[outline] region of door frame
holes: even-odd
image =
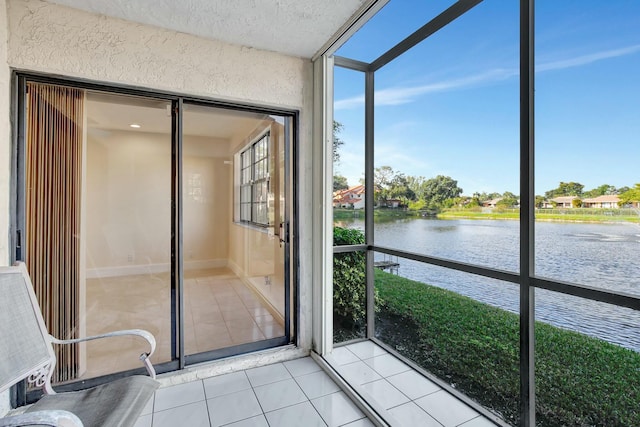
[[[172,144],[171,209],[171,361],[157,364],[156,369],[159,374],[183,369],[187,366],[231,356],[291,344],[298,345],[300,300],[299,295],[299,250],[298,227],[299,200],[298,193],[299,167],[299,143],[300,115],[299,110],[242,103],[235,103],[209,98],[100,82],[17,70],[12,70],[12,151],[10,205],[10,262],[24,261],[23,232],[25,225],[25,162],[26,124],[25,105],[26,83],[33,82],[65,86],[88,90],[149,98],[170,102],[172,106],[171,129]],[[184,352],[183,290],[184,286],[182,217],[182,116],[184,103],[220,108],[228,110],[277,115],[286,118],[285,146],[285,220],[287,237],[285,241],[285,336],[187,356]],[[126,376],[144,372],[143,367],[56,386],[57,391],[70,391],[95,386]],[[18,406],[37,400],[41,392],[26,392],[25,383],[12,387],[11,405]]]

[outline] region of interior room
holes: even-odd
[[[183,314],[184,352],[190,355],[214,351],[285,336],[284,252],[279,236],[284,217],[284,118],[255,113],[194,105],[185,105],[183,117],[182,173],[184,272]],[[79,311],[76,327],[86,334],[94,335],[122,329],[143,328],[153,333],[158,345],[153,362],[170,362],[175,344],[172,340],[171,273],[171,193],[172,189],[171,102],[84,90],[84,95],[83,138],[79,248],[80,276],[78,294],[73,303]],[[137,367],[135,338],[115,338],[117,344],[95,341],[79,346],[77,371],[60,382],[96,377]],[[243,181],[261,181],[260,192]],[[257,165],[260,170],[254,172],[248,166]],[[250,203],[260,197],[265,203]]]

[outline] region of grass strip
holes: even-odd
[[[547,213],[543,211],[536,211],[535,216],[536,221],[580,222],[595,223],[629,222],[636,223],[640,223],[640,215],[630,216],[624,215],[591,214],[569,213]],[[487,219],[494,219],[515,220],[519,219],[519,212],[515,211],[497,212],[499,211],[487,212],[480,212],[468,210],[453,210],[441,212],[437,214],[437,219],[476,219],[480,220]]]
[[[449,383],[485,406],[501,414],[505,420],[514,425],[518,424],[519,368],[519,319],[517,315],[476,301],[453,292],[387,273],[376,269],[375,274],[376,287],[383,302],[376,319],[381,326],[378,334],[381,339],[418,364]],[[595,338],[536,321],[536,402],[537,426],[640,426],[640,354]]]
[[[558,213],[553,213],[542,210],[536,212],[535,217],[536,221],[574,222],[597,223],[614,223],[621,222],[640,223],[640,215],[584,214],[570,212]],[[484,212],[479,211],[460,209],[462,210],[446,210],[434,216],[439,219],[463,219],[486,220],[518,220],[520,213],[516,210],[512,210],[502,211],[496,210]],[[409,218],[421,218],[422,214],[420,212],[397,209],[375,209],[374,214],[375,222],[381,222]],[[342,209],[333,209],[333,216],[335,221],[345,220],[364,219],[364,210]]]

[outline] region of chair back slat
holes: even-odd
[[[55,361],[55,355],[27,272],[23,263],[12,267],[0,267],[0,393]]]

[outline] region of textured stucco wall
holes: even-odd
[[[7,29],[6,4],[5,0],[0,0],[0,265],[7,265],[9,261],[8,247],[9,207],[9,191],[11,139],[10,136],[9,116],[10,106],[10,80],[9,71],[7,63]],[[9,391],[0,394],[0,417],[4,415],[9,409]]]
[[[9,250],[8,252],[9,240],[8,232],[9,224],[9,192],[11,148],[10,107],[10,75],[7,63],[7,40],[8,34],[7,29],[6,0],[0,0],[0,265],[8,265],[9,261]]]
[[[264,104],[302,107],[305,68],[311,65],[302,59],[201,38],[185,34],[92,14],[36,0],[8,0],[9,34],[9,63],[12,67],[108,82],[113,82],[204,96]]]
[[[301,290],[300,295],[301,300],[299,340],[302,347],[309,348],[311,343],[311,215],[304,214],[311,211],[311,179],[312,175],[311,148],[312,64],[307,60],[205,39],[171,31],[92,14],[36,0],[0,0],[0,6],[6,5],[8,25],[0,25],[0,35],[5,34],[0,51],[0,160],[4,166],[10,160],[9,115],[9,80],[4,60],[6,33],[8,27],[7,62],[12,68],[91,80],[194,95],[215,99],[295,109],[300,111],[298,134],[299,172],[300,238],[299,265]],[[0,263],[8,259],[7,246],[9,175],[5,167],[0,167]]]

